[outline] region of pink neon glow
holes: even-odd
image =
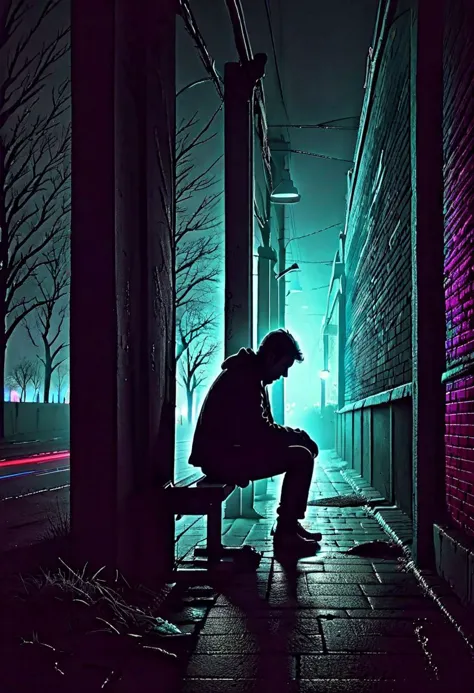
[[[40,454],[33,456],[20,459],[10,460],[6,460],[0,461],[0,467],[5,467],[28,464],[40,464],[51,461],[57,460],[66,459],[70,457],[70,451],[59,451],[59,452]]]
[[[13,402],[20,402],[20,397],[18,393],[16,391],[12,390],[10,393],[10,401]]]

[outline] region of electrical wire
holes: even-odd
[[[360,117],[356,116],[338,119],[330,121],[326,121],[314,124],[296,124],[290,123],[286,124],[271,124],[267,127],[274,128],[283,128],[306,129],[317,129],[343,131],[357,131],[359,127],[359,124],[351,126],[337,125],[333,125],[332,123],[356,119],[358,122]]]
[[[287,246],[291,241],[291,240],[295,240],[309,237],[337,227],[345,225],[343,221],[336,223],[331,225],[300,236],[295,236],[295,238],[290,240],[288,241]]]
[[[308,124],[270,124],[268,128],[276,128],[299,129],[316,129],[328,131],[344,132],[347,131],[358,131],[358,126],[349,127],[347,126],[329,126],[314,124],[316,125]]]
[[[354,164],[354,161],[332,156],[315,153],[297,149],[290,149],[289,151],[303,155],[327,160],[331,160]]]
[[[271,18],[271,14],[269,0],[264,0],[265,7],[267,20],[268,25],[270,34],[273,55],[277,79],[278,87],[283,108],[288,122],[290,121],[290,119],[285,100],[283,90],[281,75],[278,63],[277,55],[275,38]]]
[[[202,63],[207,73],[213,82],[220,99],[223,100],[224,96],[222,88],[222,79],[218,73],[215,66],[215,62],[211,57],[191,9],[188,0],[179,0],[179,4],[181,9],[181,15],[188,33],[194,41]]]
[[[241,63],[245,64],[253,59],[253,55],[243,9],[240,0],[225,0],[231,23],[234,35],[234,40],[239,58]],[[268,142],[268,129],[265,106],[265,98],[262,80],[259,78],[255,92],[255,99],[256,113],[259,117],[260,125],[257,129],[258,136],[262,147],[262,154],[266,176],[267,186],[269,189],[273,187],[271,165],[271,154]]]

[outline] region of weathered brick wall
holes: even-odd
[[[345,354],[346,388],[345,401],[349,403],[411,381],[411,259],[410,220],[411,210],[409,90],[410,13],[403,13],[391,26],[373,97],[373,106],[350,211],[346,249],[347,301],[346,311],[347,335]]]
[[[474,378],[472,366],[474,362],[474,121],[474,10],[471,0],[459,0],[448,3],[445,27],[444,90],[445,259],[445,283],[447,334],[446,349],[448,370],[462,363],[471,363],[471,375],[467,369],[464,375],[447,383],[446,404],[446,486],[448,509],[454,521],[465,530],[474,535]]]

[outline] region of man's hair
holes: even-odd
[[[259,346],[258,353],[267,353],[271,352],[278,357],[288,356],[301,363],[304,359],[302,352],[297,342],[287,329],[278,329],[268,333],[264,338]]]

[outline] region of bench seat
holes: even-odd
[[[216,482],[201,474],[195,473],[174,484],[170,483],[166,488],[168,510],[175,515],[207,515],[207,541],[206,548],[195,548],[195,556],[206,556],[209,563],[213,564],[220,561],[226,553],[222,544],[222,504],[235,489],[235,485],[221,482]]]

